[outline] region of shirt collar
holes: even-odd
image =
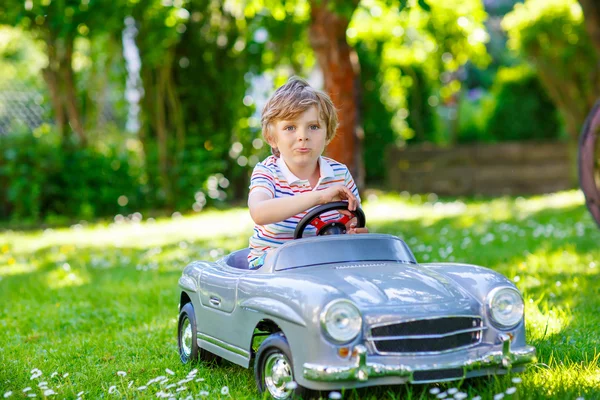
[[[298,181],[304,181],[292,173],[285,162],[281,155],[277,160],[277,164],[288,184],[291,184]],[[318,161],[320,169],[320,177],[319,182],[323,181],[326,178],[331,178],[335,177],[333,169],[326,159],[320,156]]]

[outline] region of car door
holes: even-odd
[[[200,281],[200,296],[202,304],[218,314],[227,315],[234,311],[236,302],[237,282],[243,271],[234,268],[224,267],[217,264],[212,267],[203,270]]]

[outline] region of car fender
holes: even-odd
[[[302,317],[289,306],[277,300],[264,297],[253,297],[255,298],[248,299],[242,302],[240,306],[244,309],[250,311],[258,312],[274,318],[283,320],[302,327],[306,327],[306,323]]]
[[[469,293],[478,301],[483,305],[487,296],[492,289],[499,286],[507,286],[517,288],[511,281],[501,274],[491,269],[484,267],[470,264],[452,263],[428,263],[419,265],[431,269],[453,281],[464,289]]]
[[[178,283],[179,285],[184,291],[189,292],[197,292],[198,290],[197,284],[195,280],[188,276],[184,275],[179,279]]]

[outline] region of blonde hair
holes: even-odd
[[[294,76],[289,79],[287,83],[278,88],[268,100],[263,109],[261,121],[263,137],[270,143],[273,133],[273,124],[278,121],[294,119],[311,107],[316,106],[319,114],[319,118],[323,120],[327,129],[326,136],[327,144],[334,138],[338,124],[338,119],[335,107],[330,97],[325,93],[311,87],[308,82],[301,78]],[[277,148],[272,148],[273,154],[279,157],[279,152]]]

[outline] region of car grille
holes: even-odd
[[[463,348],[479,342],[483,328],[481,318],[475,317],[444,317],[439,318],[410,321],[379,326],[371,328],[371,339],[374,343],[376,350],[381,353],[406,353],[439,352]]]
[[[412,383],[417,383],[434,382],[444,380],[448,380],[459,379],[464,377],[465,373],[463,369],[448,369],[446,370],[420,371],[414,371],[413,376]]]

